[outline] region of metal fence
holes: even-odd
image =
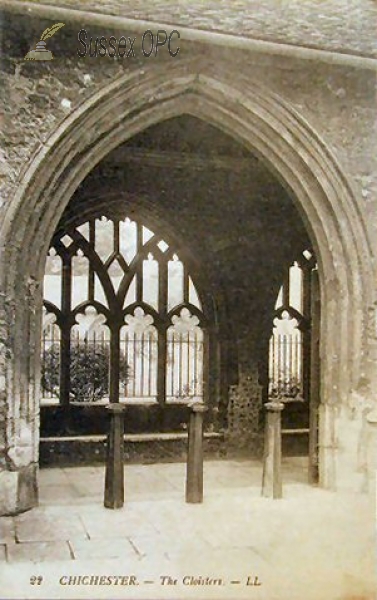
[[[201,329],[182,333],[178,332],[172,327],[168,329],[166,336],[166,360],[164,365],[159,367],[158,354],[159,343],[157,329],[151,326],[146,331],[138,332],[124,326],[121,331],[120,342],[120,400],[130,399],[144,401],[157,399],[158,368],[165,368],[166,386],[166,401],[188,401],[192,397],[201,397],[203,393],[203,333]],[[84,402],[108,400],[110,365],[110,333],[107,327],[102,327],[98,330],[92,330],[89,335],[83,335],[75,326],[71,331],[70,358],[70,401]],[[60,330],[56,324],[45,326],[42,342],[42,394],[44,402],[59,402],[60,378]]]
[[[149,331],[137,332],[123,328],[120,343],[120,363],[122,372],[122,367],[128,369],[127,380],[120,381],[120,398],[126,398],[155,399],[157,395],[158,352],[158,334],[156,329],[151,327]]]
[[[296,329],[294,334],[281,334],[275,333],[271,336],[269,350],[269,397],[295,398],[302,395],[302,333]]]
[[[196,330],[181,333],[173,328],[169,328],[167,336],[166,394],[168,401],[186,400],[192,397],[203,397],[203,331],[199,328],[194,329]]]

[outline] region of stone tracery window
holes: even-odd
[[[92,217],[85,222],[55,233],[47,259],[44,283],[44,313],[42,351],[42,389],[43,401],[53,403],[125,401],[134,402],[180,402],[203,397],[203,357],[205,320],[199,295],[185,264],[175,249],[138,220],[101,217]]]
[[[180,400],[184,400],[190,397],[199,397],[203,396],[203,331],[199,325],[200,321],[198,317],[192,314],[188,308],[181,308],[180,313],[172,316],[172,324],[167,331],[167,398],[169,401]]]
[[[295,400],[303,401],[308,399],[310,335],[310,272],[316,262],[311,252],[305,250],[299,261],[294,262],[289,268],[285,279],[280,289],[275,306],[273,321],[273,329],[269,344],[269,385],[268,394],[270,399],[277,398],[284,401]]]

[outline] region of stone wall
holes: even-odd
[[[57,56],[54,62],[41,64],[23,61],[24,53],[44,23],[4,17],[4,24],[10,23],[3,38],[2,80],[0,101],[2,118],[0,156],[0,197],[3,207],[9,197],[23,168],[52,131],[83,101],[107,83],[123,74],[144,64],[149,66],[152,60],[138,54],[135,59],[122,60],[79,58],[77,54],[77,41],[78,25],[67,24],[67,30],[62,30],[50,41]],[[190,60],[197,56],[199,70],[202,63],[221,61],[223,57],[231,57],[240,70],[257,81],[263,81],[267,87],[290,103],[320,133],[323,140],[335,155],[347,174],[351,176],[360,199],[371,217],[367,220],[375,236],[377,224],[375,195],[377,188],[374,145],[375,137],[375,77],[373,71],[304,61],[291,58],[258,54],[248,56],[239,50],[219,48],[215,46],[204,47],[187,41],[177,57],[173,59],[165,52],[152,59],[157,63],[163,61]],[[369,39],[365,32],[365,25],[374,22],[367,15],[372,6],[365,6],[365,23],[360,41]],[[311,7],[308,13],[296,5],[303,18],[309,18],[317,3],[307,2]],[[335,23],[337,4],[334,0],[334,15],[329,15],[329,22]],[[99,29],[92,29],[93,36],[99,35]],[[266,22],[279,23],[278,18],[270,22],[266,14]],[[337,18],[342,19],[345,11],[340,11]],[[292,18],[292,28],[296,21]],[[357,10],[356,2],[352,9]]]
[[[162,53],[153,59],[157,65],[163,61],[190,60],[197,56],[199,70],[201,63],[215,62],[228,57],[244,72],[257,81],[263,81],[268,88],[289,102],[320,134],[324,142],[332,151],[352,182],[368,217],[367,221],[373,238],[377,231],[377,211],[375,198],[377,190],[376,161],[374,149],[375,139],[375,77],[373,71],[304,61],[279,56],[247,55],[239,50],[219,48],[186,42],[178,56],[174,59]],[[24,52],[45,22],[30,23],[20,18],[10,18],[10,26],[3,40],[4,57],[2,62],[0,96],[1,115],[0,148],[0,203],[4,206],[15,188],[17,179],[29,160],[44,143],[52,131],[81,103],[110,81],[144,64],[150,66],[152,60],[139,55],[130,61],[121,60],[80,58],[76,55],[78,26],[67,24],[67,31],[58,32],[53,48],[57,56],[54,62],[37,64],[23,61]],[[98,30],[93,29],[93,35],[99,35]]]
[[[298,144],[303,155],[304,123],[308,123],[319,136],[315,139],[325,152],[330,151],[333,158],[331,169],[338,165],[343,177],[333,178],[344,191],[350,189],[357,200],[357,215],[352,239],[342,240],[343,247],[355,245],[361,236],[364,255],[356,261],[331,264],[333,271],[340,274],[339,280],[344,281],[350,269],[354,278],[348,289],[350,295],[359,284],[358,275],[366,265],[370,273],[376,273],[377,189],[375,146],[375,74],[369,67],[334,64],[279,55],[267,55],[218,46],[187,41],[175,60],[165,53],[152,58],[157,66],[174,60],[182,65],[181,78],[185,66],[198,74],[208,70],[221,78],[226,69],[228,83],[233,77],[238,90],[243,80],[245,90],[262,82],[271,103],[273,97],[287,105],[286,119],[300,123],[300,140],[293,139],[291,132],[277,144]],[[1,126],[0,139],[0,218],[4,216],[19,188],[30,162],[39,150],[51,150],[46,142],[59,125],[68,124],[73,113],[83,102],[126,73],[143,73],[144,64],[151,68],[152,63],[140,55],[128,62],[92,59],[81,60],[76,56],[78,23],[69,23],[51,42],[51,49],[56,57],[52,63],[25,63],[24,55],[50,21],[27,19],[11,16],[5,19],[0,95]],[[14,323],[14,316],[27,299],[30,309],[28,318],[33,323],[40,285],[25,259],[23,265],[30,278],[17,271],[14,289],[0,300],[1,360],[8,370],[0,373],[1,398],[0,415],[5,421],[0,458],[3,478],[9,505],[23,510],[35,502],[34,483],[35,463],[25,467],[11,458],[19,448],[30,449],[23,433],[36,426],[38,415],[34,412],[32,425],[20,399],[33,392],[35,368],[28,362],[30,351],[21,335],[23,329],[29,331],[29,321]],[[375,367],[376,337],[377,277],[371,276],[363,289],[363,299],[348,320],[361,323],[363,342],[359,356],[354,356],[352,364],[343,362],[343,376],[347,379],[349,368],[362,365],[354,390],[347,390],[348,412],[341,420],[342,433],[338,439],[327,422],[337,418],[336,409],[329,406],[324,417],[324,449],[347,448],[347,422],[363,410],[367,402],[375,402],[377,371]],[[356,15],[351,28],[339,28],[339,20],[346,19],[346,11],[327,13],[327,26],[334,26],[334,36],[328,36],[328,43],[339,49],[339,39],[346,40],[345,45],[356,52],[370,54],[368,31],[373,24],[368,12],[361,14],[360,3],[351,3]],[[327,297],[325,332],[338,311],[346,311],[350,298],[334,285],[332,294]],[[20,226],[12,240],[0,240],[2,252],[16,250],[11,256],[24,256],[24,235]],[[350,214],[346,205],[327,205],[328,221],[337,219],[337,230],[343,230]],[[335,335],[327,338],[326,350],[334,364],[334,371],[349,349],[344,346],[337,355],[337,339]],[[16,389],[17,397],[4,395],[6,386],[18,378],[13,369],[15,347],[21,358],[18,364],[23,379]],[[329,367],[325,383],[328,397],[335,406],[341,399]],[[313,139],[308,136],[305,156],[306,166],[316,172],[320,159],[312,150]],[[331,198],[338,192],[325,176],[325,162],[321,181],[310,181],[310,192],[321,184]],[[335,239],[322,249],[329,263],[340,253]],[[305,2],[308,12],[302,10],[302,18],[313,24],[312,11],[316,3]],[[23,225],[37,207],[32,206],[19,215],[19,223]],[[277,20],[268,34],[278,42],[281,22]],[[356,32],[360,26],[363,32],[354,42],[347,38],[347,31]],[[239,108],[238,117],[242,123],[242,111],[252,99],[252,93]],[[294,19],[288,18],[293,28],[288,41],[299,41],[294,32]],[[361,434],[357,415],[354,438]],[[223,106],[226,121],[226,106],[232,99],[231,93]],[[268,106],[257,108],[264,117]],[[331,481],[332,471],[329,467],[326,482]],[[203,27],[208,26],[206,18],[203,12]],[[273,126],[278,116],[270,115]],[[3,227],[9,225],[8,212]],[[326,47],[324,35],[320,45]],[[87,133],[89,139],[96,127]],[[302,20],[297,30],[303,31]],[[329,292],[332,282],[326,282]],[[303,171],[297,170],[298,180]],[[365,343],[365,330],[369,338]],[[330,6],[340,6],[335,1]]]
[[[178,28],[184,27],[214,32],[218,32],[251,38],[334,51],[376,56],[375,37],[377,14],[375,3],[371,0],[329,0],[319,3],[318,0],[291,0],[287,3],[276,0],[234,0],[230,3],[225,0],[208,0],[204,3],[199,0],[174,3],[158,0],[108,0],[105,4],[99,1],[81,0],[79,10],[84,11],[147,21],[151,23],[171,24]],[[73,0],[60,0],[59,6],[77,10],[77,3]],[[48,0],[31,0],[36,4],[49,4]]]
[[[261,427],[262,393],[262,389],[258,382],[258,372],[250,369],[250,373],[241,373],[238,384],[230,386],[228,413],[228,427],[227,434],[228,450],[229,454],[244,455],[249,456],[260,457],[262,453],[263,441],[263,435]]]

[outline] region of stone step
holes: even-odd
[[[187,432],[177,433],[152,433],[130,434],[125,434],[124,437],[125,442],[135,442],[162,441],[174,441],[187,439]],[[107,440],[107,435],[102,434],[100,435],[80,435],[58,436],[40,437],[40,443],[51,442],[99,442]],[[222,439],[223,434],[212,432],[207,432],[203,434],[205,439]]]

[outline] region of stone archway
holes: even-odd
[[[366,353],[367,308],[370,303],[370,248],[363,219],[347,180],[323,141],[304,119],[281,99],[259,84],[240,74],[235,75],[228,63],[212,64],[178,61],[173,67],[165,65],[134,71],[104,87],[65,119],[30,164],[9,206],[1,231],[1,238],[4,245],[0,267],[1,318],[4,324],[3,347],[6,374],[3,391],[5,411],[4,446],[7,467],[1,474],[6,488],[5,512],[9,514],[32,507],[37,503],[37,489],[39,385],[42,292],[41,285],[48,245],[62,212],[81,181],[108,152],[147,127],[174,116],[189,114],[204,120],[222,130],[256,153],[289,191],[300,211],[312,239],[319,262],[322,311],[321,340],[322,376],[321,380],[320,457],[320,483],[326,487],[335,487],[342,478],[340,474],[347,461],[346,422],[338,417],[350,409],[351,390],[357,386]]]

